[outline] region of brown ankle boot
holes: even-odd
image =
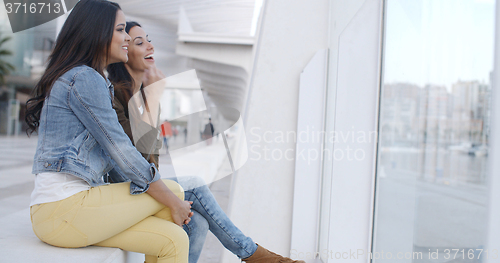
[[[250,263],[305,263],[304,261],[300,260],[293,260],[289,258],[281,256],[266,249],[257,244],[258,248],[257,249],[253,255],[245,259],[242,259],[243,262]]]

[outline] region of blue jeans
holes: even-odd
[[[257,246],[250,237],[245,236],[230,220],[218,204],[210,190],[201,178],[192,176],[194,177],[181,177],[173,179],[179,183],[184,188],[186,201],[193,201],[191,210],[194,214],[191,220],[188,224],[183,226],[189,237],[189,263],[197,263],[204,244],[208,230],[209,230],[216,236],[223,246],[241,259],[248,258],[257,250]]]

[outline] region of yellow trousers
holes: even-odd
[[[173,222],[169,208],[156,201],[148,194],[133,195],[129,193],[130,183],[119,183],[94,187],[87,191],[83,191],[63,200],[31,206],[31,217],[33,229],[38,238],[44,242],[54,246],[72,248],[83,247],[91,245],[107,247],[115,247],[130,251],[146,254],[146,262],[171,263],[187,263],[189,246],[188,236],[184,230]],[[172,180],[163,180],[168,187],[182,200],[184,200],[184,192],[181,186]]]

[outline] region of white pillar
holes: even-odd
[[[288,256],[290,251],[294,173],[295,162],[282,159],[264,161],[262,147],[266,146],[282,153],[290,149],[295,149],[295,143],[292,139],[284,142],[268,143],[257,139],[268,131],[267,139],[271,141],[278,132],[296,131],[299,84],[300,73],[318,50],[327,48],[328,30],[328,0],[308,1],[295,1],[278,0],[265,2],[262,27],[260,33],[258,50],[249,94],[245,128],[249,151],[249,160],[237,173],[233,178],[229,208],[230,217],[239,228],[256,242],[275,252]],[[227,263],[240,261],[227,250],[223,256],[222,262]],[[256,152],[261,153],[261,158],[257,158]]]
[[[500,97],[499,86],[500,74],[500,1],[496,1],[496,21],[494,66],[492,77],[491,119],[491,144],[488,160],[498,160],[500,152],[500,138],[498,135],[498,131],[500,127],[500,106],[499,108]],[[489,258],[485,262],[490,263],[497,262],[498,258],[492,259],[493,249],[498,253],[500,248],[500,224],[497,223],[500,221],[500,190],[500,180],[499,176],[500,170],[500,163],[496,161],[489,161],[490,192],[489,199],[489,208],[488,243],[487,249],[489,250]]]

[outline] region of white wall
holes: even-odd
[[[295,153],[290,154],[290,149],[295,150],[295,141],[291,140],[275,143],[255,142],[267,131],[271,132],[265,139],[274,140],[279,131],[284,133],[297,130],[297,109],[300,73],[318,50],[327,48],[328,38],[328,0],[302,1],[272,0],[265,4],[256,62],[247,110],[245,126],[249,149],[249,161],[234,175],[229,207],[231,219],[242,231],[264,247],[284,255],[289,255],[291,232],[294,169],[295,161],[283,159],[264,161],[264,145],[276,152],[275,156],[288,150],[289,156],[293,157]],[[239,262],[236,257],[226,251],[222,262]]]
[[[316,136],[321,134],[316,132],[324,130],[325,110],[325,100],[327,81],[328,57],[328,49],[318,51],[302,72],[300,78],[297,133],[298,138],[296,146],[296,154],[292,228],[291,249],[290,253],[292,257],[296,257],[300,259],[305,253],[309,252],[313,253],[317,250],[318,242],[319,212],[320,206],[321,182],[323,158],[321,158],[324,141],[323,140],[324,136]]]
[[[340,136],[352,135],[348,140],[340,139],[332,148],[335,155],[331,172],[331,195],[328,248],[332,252],[345,252],[363,250],[364,256],[349,257],[348,262],[368,262],[366,255],[370,250],[371,242],[374,186],[378,112],[382,31],[382,0],[333,0],[332,17],[331,53],[329,80],[329,91],[335,91],[335,103],[334,110],[327,113],[327,118],[334,121],[333,129]],[[339,158],[336,154],[337,150],[345,155]],[[336,262],[331,256],[327,262]],[[348,149],[352,149],[350,158]]]

